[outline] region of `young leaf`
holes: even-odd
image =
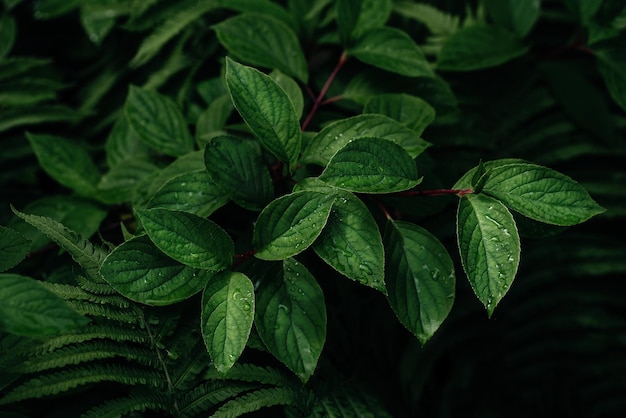
[[[252,65],[280,70],[306,84],[308,80],[308,74],[307,63],[296,35],[289,26],[278,20],[265,14],[245,13],[221,22],[213,27],[216,31],[219,40],[229,53],[241,60]]]
[[[358,39],[354,46],[348,50],[349,55],[352,56],[365,63],[384,70],[410,77],[433,77],[433,72],[428,62],[421,51],[408,34],[401,30],[389,27],[371,29]]]
[[[234,245],[227,233],[212,221],[186,212],[156,208],[154,209],[137,211],[138,217],[153,243],[163,252],[174,259],[188,266],[213,271],[223,270],[232,264],[234,253]]]
[[[53,178],[61,184],[72,189],[82,196],[89,197],[93,195],[96,185],[100,178],[100,174],[89,154],[84,148],[63,138],[46,135],[38,135],[27,133],[26,135],[33,149],[41,167]]]
[[[373,97],[365,103],[363,112],[367,113],[382,114],[400,122],[408,127],[418,135],[421,135],[425,129],[435,118],[435,109],[425,101],[417,97],[405,94],[381,94]]]
[[[437,69],[449,71],[469,71],[497,66],[525,54],[528,48],[521,44],[515,35],[505,29],[495,26],[476,25],[461,29],[447,39],[440,52],[437,64]]]
[[[271,202],[260,214],[255,225],[253,239],[256,250],[255,257],[266,260],[282,260],[298,254],[308,248],[320,234],[328,219],[335,196],[319,192],[307,191],[300,191],[279,198]]]
[[[131,127],[139,136],[142,141],[154,149],[167,155],[180,156],[190,152],[194,149],[194,141],[188,129],[184,116],[172,100],[153,91],[147,91],[131,85],[129,91],[125,106],[125,114]]]
[[[17,335],[35,338],[40,338],[60,333],[85,324],[90,321],[81,315],[73,309],[63,300],[45,287],[39,282],[31,278],[15,274],[0,274],[0,330]]]
[[[521,38],[527,35],[537,20],[540,14],[540,0],[535,0],[522,1],[516,0],[486,0],[485,5],[487,10],[494,20],[499,25],[510,30]]]
[[[146,209],[158,208],[188,212],[203,217],[208,216],[228,202],[228,196],[214,182],[205,169],[186,172],[173,177],[165,182],[154,194],[146,204]]]
[[[389,141],[378,138],[361,138],[348,143],[335,154],[319,178],[329,184],[344,190],[366,193],[389,193],[406,190],[416,186],[420,182],[414,160],[406,152],[402,147]]]
[[[328,125],[312,139],[302,153],[301,162],[318,164],[325,167],[338,150],[353,140],[360,138],[373,137],[388,140],[401,146],[413,159],[422,153],[430,144],[419,137],[419,134],[387,116],[376,114],[364,114],[339,120]]]
[[[390,304],[402,324],[418,338],[421,344],[425,344],[436,331],[448,315],[454,303],[455,275],[453,262],[444,246],[431,234],[422,228],[410,223],[398,221],[388,221],[384,238],[386,258],[386,282]]]
[[[30,248],[30,241],[28,240],[15,230],[0,225],[0,272],[6,271],[20,263],[26,256]]]
[[[202,269],[198,269],[181,264],[173,259],[160,252],[147,236],[143,235],[125,242],[116,248],[104,261],[100,269],[100,274],[114,289],[124,296],[134,301],[150,305],[161,306],[173,304],[187,299],[202,290],[215,273]]]
[[[263,277],[257,291],[257,299],[255,317],[255,325],[264,344],[273,355],[290,369],[305,383],[313,373],[326,340],[326,311],[323,293],[315,279],[305,267],[293,259],[283,260],[283,268],[278,271],[271,271]]]
[[[220,136],[212,140],[205,148],[205,162],[206,168],[213,182],[221,188],[227,196],[240,206],[252,210],[260,210],[268,204],[274,196],[274,191],[271,176],[264,162],[257,142],[253,142],[232,136]]]
[[[490,317],[496,306],[505,295],[514,279],[518,268],[520,256],[520,241],[516,225],[512,215],[502,203],[495,199],[481,194],[469,194],[460,199],[457,216],[457,237],[463,268],[475,293],[486,308]]]
[[[584,188],[569,177],[553,170],[538,165],[525,163],[512,163],[493,168],[490,172],[489,176],[484,185],[483,192],[501,201],[509,208],[527,217],[545,223],[563,226],[569,226],[584,222],[590,218],[605,211],[592,199]]]
[[[301,145],[301,134],[298,119],[291,101],[283,89],[273,80],[268,76],[253,68],[239,64],[227,57],[226,62],[226,82],[235,107],[246,123],[266,148],[282,161],[289,164],[293,168],[297,161]]]
[[[254,287],[250,279],[240,272],[221,272],[211,279],[204,290],[202,304],[201,324],[203,339],[214,365],[220,373],[225,373],[233,366],[245,348],[253,324],[255,308]]]

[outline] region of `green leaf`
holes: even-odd
[[[486,308],[489,316],[493,314],[494,309],[509,289],[515,277],[518,268],[520,256],[520,241],[516,225],[512,215],[502,203],[495,199],[481,194],[469,194],[460,199],[457,216],[457,237],[463,268],[476,295]]]
[[[182,264],[160,252],[147,236],[143,235],[125,242],[116,248],[104,261],[100,269],[100,274],[112,287],[125,297],[140,303],[157,306],[170,305],[187,299],[202,290],[215,273],[207,270],[194,268]]]
[[[13,46],[15,40],[16,32],[16,27],[14,18],[8,13],[4,12],[0,17],[0,59],[4,58],[9,53]]]
[[[394,1],[393,7],[393,11],[404,17],[416,20],[426,26],[433,35],[444,36],[450,35],[457,31],[460,23],[460,17],[443,12],[429,4],[423,3],[416,3],[412,1]]]
[[[598,60],[597,63],[598,69],[603,78],[611,96],[616,103],[624,110],[626,110],[626,52],[621,44],[615,47],[605,48],[598,50],[596,55]]]
[[[131,85],[125,107],[126,117],[130,125],[144,143],[158,151],[170,156],[179,156],[191,152],[194,148],[194,141],[189,131],[184,117],[174,102],[168,98],[155,92],[143,90]]]
[[[258,13],[273,17],[280,20],[291,27],[295,28],[294,16],[282,6],[272,0],[218,0],[222,8],[238,11],[244,13]]]
[[[207,109],[199,115],[196,125],[196,142],[201,145],[208,143],[210,139],[215,136],[215,133],[223,129],[233,110],[233,105],[230,97],[227,93],[212,101]]]
[[[188,212],[203,217],[208,216],[228,202],[228,196],[215,183],[205,169],[192,171],[175,176],[170,179],[158,189],[146,204],[146,209],[159,208]]]
[[[541,9],[541,0],[486,0],[485,5],[487,10],[496,23],[505,28],[509,29],[521,38],[527,35],[534,25],[540,15]]]
[[[325,167],[331,159],[340,149],[353,140],[361,138],[374,137],[391,141],[401,146],[413,159],[422,153],[430,144],[419,137],[419,134],[389,117],[377,114],[365,114],[339,120],[328,125],[311,141],[302,153],[301,162],[318,164]]]
[[[313,373],[326,340],[326,311],[323,292],[313,276],[303,265],[292,259],[285,259],[279,271],[271,271],[263,277],[258,289],[255,317],[255,325],[264,344],[273,355],[290,369],[305,383]]]
[[[518,163],[526,163],[526,161],[521,159],[507,158],[509,159],[501,159],[484,162],[480,159],[479,165],[469,170],[454,184],[453,189],[464,189],[473,187],[479,179],[493,168],[509,164]]]
[[[2,226],[0,226],[0,273],[14,267],[18,264],[25,258],[29,251],[31,242],[22,235],[13,229]]]
[[[266,260],[282,260],[298,254],[310,246],[320,234],[328,219],[335,196],[319,192],[307,191],[301,191],[280,197],[269,204],[260,214],[255,225],[253,239],[256,250],[255,257]]]
[[[533,164],[523,163],[513,163],[504,165],[491,169],[489,176],[484,185],[483,192],[501,201],[509,208],[529,218],[545,223],[563,226],[575,225],[605,211],[592,199],[584,188],[569,177],[548,168]]]
[[[282,161],[289,164],[293,168],[297,161],[301,145],[301,134],[298,119],[295,112],[293,104],[283,89],[270,77],[253,68],[239,64],[227,57],[225,79],[235,107],[246,123],[266,148]]]
[[[284,74],[278,70],[274,70],[268,75],[280,86],[281,86],[291,100],[297,117],[298,119],[302,116],[304,105],[304,100],[303,96],[302,91],[297,82],[292,78]]]
[[[150,153],[149,147],[145,144],[141,140],[135,131],[131,128],[126,117],[122,116],[116,121],[107,138],[105,145],[107,165],[111,168],[128,160],[139,159],[147,159]]]
[[[206,168],[213,182],[226,193],[229,198],[242,207],[252,210],[260,210],[268,204],[274,196],[274,191],[271,176],[262,158],[261,152],[257,143],[231,136],[220,136],[212,140],[205,148],[205,162]]]
[[[381,94],[373,97],[366,102],[363,111],[365,113],[373,113],[385,115],[402,123],[414,131],[417,135],[421,135],[425,129],[435,118],[435,111],[433,107],[425,101],[417,97],[406,94]],[[412,157],[417,156],[407,150]]]
[[[73,309],[63,300],[47,289],[39,282],[31,278],[15,274],[0,274],[0,329],[12,334],[35,338],[39,338],[60,333],[85,324],[90,321],[81,315]]]
[[[565,5],[574,13],[576,14],[576,18],[578,19],[583,23],[587,24],[595,14],[603,2],[596,0],[564,0]]]
[[[108,204],[127,202],[133,201],[135,191],[141,180],[157,170],[157,167],[147,161],[139,160],[127,160],[122,164],[118,164],[112,167],[110,171],[102,176],[97,186],[97,196],[98,200]]]
[[[201,324],[203,339],[214,365],[220,373],[226,373],[235,363],[245,348],[254,320],[255,303],[254,294],[254,286],[248,277],[238,272],[221,272],[211,279],[204,290],[202,304]]]
[[[349,55],[352,56],[365,63],[384,70],[410,77],[432,77],[433,73],[430,65],[425,58],[422,52],[408,34],[398,29],[387,27],[369,30],[358,39],[353,47],[348,50]]]
[[[352,35],[356,26],[360,14],[363,6],[361,1],[355,3],[349,0],[336,0],[335,5],[337,16],[337,25],[341,42],[344,47],[349,46],[352,39]]]
[[[80,195],[89,197],[93,195],[97,184],[100,178],[100,174],[86,149],[70,141],[63,138],[47,135],[38,135],[27,133],[26,135],[33,149],[41,167],[53,178],[61,184],[75,191]]]
[[[417,173],[417,169],[414,161],[401,146],[389,141],[378,138],[361,138],[350,142],[338,151],[333,157],[319,178],[331,185],[349,191],[367,193],[389,193],[407,190],[419,184],[420,180]]]
[[[431,234],[422,228],[410,223],[398,221],[388,221],[384,238],[386,257],[386,281],[389,297],[389,303],[402,324],[416,336],[422,344],[426,343],[438,329],[450,312],[454,303],[455,280],[454,264],[444,246]]]
[[[461,29],[448,38],[442,48],[438,59],[437,68],[441,70],[452,71],[470,71],[497,66],[525,54],[528,48],[521,44],[515,35],[505,29],[494,26],[476,25]]]
[[[234,245],[227,233],[212,221],[186,212],[156,208],[154,209],[137,211],[138,216],[149,237],[158,248],[166,254],[176,260],[191,267],[213,271],[219,271],[228,267],[232,264],[234,253]]]
[[[83,116],[74,109],[63,105],[51,104],[53,105],[40,105],[35,107],[23,106],[18,106],[10,108],[4,108],[0,115],[0,133],[10,129],[22,126],[28,126],[45,123],[58,122],[74,122],[80,120]]]
[[[265,14],[245,13],[221,22],[213,27],[216,31],[218,39],[228,52],[240,60],[252,65],[279,70],[305,83],[308,81],[308,74],[307,63],[296,35],[291,28],[279,20]]]
[[[65,14],[78,7],[79,0],[39,0],[34,3],[34,15],[36,19],[51,19]]]

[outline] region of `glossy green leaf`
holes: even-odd
[[[293,104],[283,89],[270,77],[253,68],[239,64],[227,57],[226,62],[226,82],[235,107],[246,123],[265,147],[279,159],[291,166],[295,166],[301,146],[301,134],[298,120]]]
[[[274,70],[268,75],[281,86],[291,100],[297,117],[299,118],[302,116],[304,105],[304,100],[302,90],[298,84],[294,79],[290,77],[278,70]]]
[[[206,346],[214,365],[220,373],[225,373],[233,366],[245,348],[253,324],[255,308],[254,286],[248,277],[241,273],[226,271],[218,274],[210,280],[203,292],[201,323],[202,334]]]
[[[130,126],[126,117],[122,116],[116,121],[107,138],[105,145],[107,163],[109,167],[113,167],[126,161],[136,159],[146,159],[150,153],[150,148],[142,141],[134,130]]]
[[[163,252],[177,261],[192,267],[214,271],[219,271],[228,267],[232,264],[234,253],[234,244],[225,231],[212,221],[186,212],[156,208],[148,210],[142,210],[137,212],[138,217],[153,243]]]
[[[502,28],[495,26],[476,25],[461,29],[448,38],[442,48],[437,63],[437,69],[451,71],[470,71],[497,66],[525,54],[528,49],[517,38],[514,34]]]
[[[488,196],[480,194],[469,194],[460,199],[457,216],[457,237],[463,268],[476,295],[486,308],[490,317],[496,306],[508,291],[516,275],[520,258],[520,240],[513,216],[503,204],[497,200]]]
[[[33,149],[41,167],[53,178],[61,184],[75,191],[80,195],[89,197],[93,195],[96,185],[100,178],[100,174],[86,149],[75,143],[63,138],[49,135],[38,135],[27,133],[27,137]]]
[[[540,14],[541,10],[541,0],[486,0],[485,5],[487,10],[496,23],[505,28],[509,29],[520,37],[527,35],[534,25]]]
[[[205,148],[205,164],[209,175],[215,184],[225,192],[227,196],[240,206],[252,210],[260,210],[268,204],[274,197],[274,191],[271,176],[262,158],[261,152],[257,143],[231,136],[220,136],[212,140]]]
[[[214,26],[219,40],[229,53],[241,60],[252,65],[279,70],[305,83],[308,81],[308,74],[307,63],[296,35],[291,28],[279,20],[264,14],[244,13],[221,22]]]
[[[367,193],[390,193],[409,189],[419,184],[420,180],[417,173],[417,169],[414,161],[402,147],[390,141],[377,138],[361,138],[350,142],[338,151],[333,157],[319,178],[331,185],[349,191]]]
[[[18,264],[25,258],[29,251],[31,242],[15,230],[0,225],[0,273],[14,267]]]
[[[157,170],[157,167],[147,161],[139,160],[127,160],[122,164],[118,164],[112,167],[110,171],[104,174],[97,185],[97,199],[108,204],[127,202],[132,201],[137,187],[141,180]]]
[[[264,276],[258,288],[255,317],[256,328],[264,344],[273,355],[290,369],[304,382],[308,381],[315,369],[326,339],[326,311],[323,292],[310,272],[300,263],[292,259],[285,259],[282,268],[273,270]]]
[[[271,202],[260,214],[255,225],[253,239],[256,250],[255,256],[261,259],[270,260],[282,260],[298,254],[308,248],[320,234],[328,219],[335,196],[319,192],[307,191],[300,191],[279,198]]]
[[[399,145],[413,158],[422,153],[430,144],[419,137],[419,134],[387,116],[376,114],[365,114],[339,120],[328,125],[312,139],[302,153],[301,162],[318,164],[325,167],[337,151],[354,139],[374,137],[391,141]]]
[[[381,94],[373,97],[365,103],[363,113],[382,114],[400,122],[414,131],[417,135],[421,135],[425,129],[435,118],[435,111],[433,107],[425,101],[417,97],[406,94]],[[412,158],[416,156],[407,149]]]
[[[89,322],[87,318],[81,315],[55,294],[47,289],[39,282],[29,277],[13,274],[0,274],[0,330],[13,334],[29,337],[39,338],[57,334],[85,324]]]
[[[626,53],[622,45],[610,48],[604,48],[597,51],[597,63],[598,69],[605,83],[612,98],[622,109],[626,110]]]
[[[9,53],[13,46],[15,39],[16,31],[16,27],[14,18],[8,13],[4,12],[0,17],[0,60]]]
[[[386,282],[390,304],[402,324],[416,336],[422,344],[426,343],[438,329],[450,312],[454,303],[455,280],[454,264],[445,247],[431,234],[422,228],[410,223],[399,221],[388,221],[384,238],[386,258]]]
[[[488,161],[486,162],[480,161],[479,165],[469,170],[454,184],[453,189],[460,189],[471,188],[478,179],[490,172],[493,168],[509,164],[520,163],[526,163],[526,161],[521,159],[507,158],[509,159],[503,159]]]
[[[408,34],[398,29],[387,27],[369,30],[358,39],[353,47],[348,50],[349,55],[352,56],[365,63],[384,70],[410,77],[432,77],[433,73],[430,65],[425,58],[422,52]]]
[[[125,106],[125,114],[131,127],[139,136],[142,141],[154,149],[167,155],[178,156],[191,152],[194,148],[194,141],[189,131],[184,117],[175,103],[170,99],[155,92],[144,90],[131,85],[129,91]]]
[[[490,172],[487,180],[484,185],[483,192],[503,202],[507,207],[532,219],[545,223],[563,226],[575,225],[605,211],[589,195],[583,187],[569,177],[556,171],[538,165],[525,163],[512,163],[493,168]]]
[[[158,208],[188,212],[203,217],[208,216],[228,202],[228,196],[216,185],[205,169],[201,170],[196,170],[174,176],[159,188],[149,200],[146,205],[146,209]]]
[[[180,263],[162,253],[150,240],[146,234],[132,239],[123,243],[107,256],[100,269],[100,274],[118,292],[129,299],[148,305],[161,306],[173,304],[187,299],[202,290],[215,273],[207,270],[194,268]]]

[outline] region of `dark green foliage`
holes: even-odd
[[[616,0],[594,1],[554,0],[535,1],[275,0],[5,0],[0,3],[0,383],[0,416],[349,417],[622,416],[625,409],[626,333],[626,247],[617,232],[625,217],[626,5]]]

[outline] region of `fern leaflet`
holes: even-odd
[[[254,388],[259,387],[254,385],[245,383],[219,382],[207,382],[195,388],[191,391],[185,394],[180,401],[180,410],[181,416],[196,416],[208,410],[222,402],[239,394]]]
[[[215,412],[211,417],[218,418],[234,418],[247,413],[256,411],[262,408],[278,405],[291,405],[297,398],[297,394],[293,389],[276,387],[270,388],[260,389],[256,391],[247,393],[226,403]]]

